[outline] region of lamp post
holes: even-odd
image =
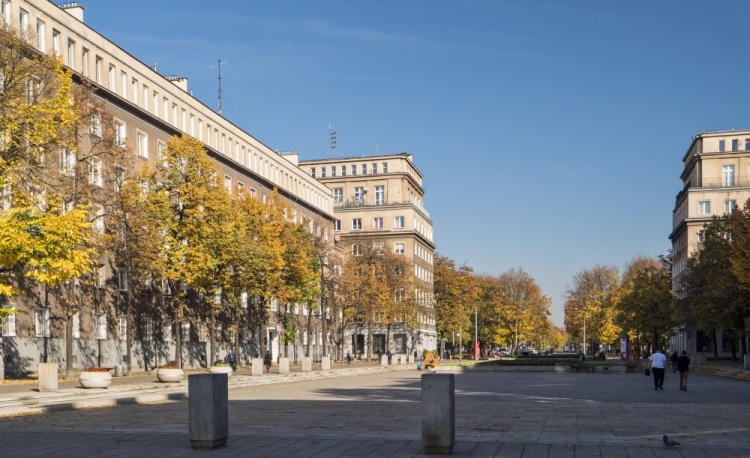
[[[474,355],[474,359],[477,360],[479,359],[478,348],[479,343],[478,340],[478,308],[475,302],[475,332]]]
[[[575,308],[574,310],[583,312],[583,354],[584,358],[585,358],[587,354],[586,333],[586,309],[584,308]]]

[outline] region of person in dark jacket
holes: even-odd
[[[683,351],[681,357],[680,355],[676,363],[677,368],[680,374],[680,390],[687,391],[687,382],[689,370],[690,360],[685,351]]]
[[[670,359],[671,364],[673,372],[673,373],[677,372],[677,364],[679,356],[677,351],[675,351],[671,354]]]
[[[267,352],[264,358],[264,365],[266,369],[267,373],[270,372],[270,368],[272,364],[272,357],[270,352]]]

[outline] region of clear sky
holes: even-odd
[[[694,134],[702,131],[747,128],[750,63],[745,18],[750,17],[750,2],[636,1],[632,2],[550,1],[306,1],[81,0],[89,25],[147,64],[157,63],[160,73],[187,76],[196,97],[215,108],[218,73],[209,67],[220,58],[229,62],[223,67],[224,115],[276,150],[297,150],[303,159],[329,157],[328,122],[334,122],[338,136],[337,156],[355,156],[379,153],[410,152],[425,177],[425,203],[432,216],[438,251],[481,272],[498,273],[518,265],[530,272],[553,301],[553,320],[562,325],[563,292],[573,273],[600,262],[622,266],[634,256],[663,254],[670,248],[671,214],[680,185],[681,159]]]

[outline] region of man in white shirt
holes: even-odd
[[[663,386],[665,373],[666,361],[667,359],[663,351],[655,351],[650,358],[650,367],[654,378],[655,390],[663,390]]]

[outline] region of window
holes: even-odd
[[[95,288],[102,288],[105,286],[104,269],[104,265],[99,265],[94,267],[92,275],[93,277],[93,283]]]
[[[74,41],[69,39],[67,42],[67,63],[68,67],[73,68],[74,68],[75,60],[74,61],[75,55],[75,43]]]
[[[377,174],[378,172],[378,164],[376,163],[372,163],[372,174]]]
[[[138,96],[139,92],[138,87],[138,80],[134,78],[131,81],[131,94],[133,99],[133,103],[137,105],[138,105]]]
[[[114,123],[115,135],[115,144],[121,147],[125,147],[126,139],[126,128],[125,123],[116,120]]]
[[[725,200],[724,205],[724,213],[732,213],[736,208],[737,210],[737,205],[736,200]]]
[[[195,117],[192,113],[190,116],[189,132],[191,136],[195,137]]]
[[[352,176],[356,176],[357,174],[357,166],[355,165],[351,165],[351,174]]]
[[[331,166],[331,177],[336,177],[337,175],[337,170],[336,166]]]
[[[375,203],[376,205],[380,205],[384,204],[384,186],[375,186]]]
[[[22,39],[28,38],[29,26],[29,15],[27,11],[20,9],[19,26],[20,31]]]
[[[7,337],[16,336],[16,314],[11,314],[2,319],[2,327],[0,331],[2,331],[2,336]],[[15,310],[15,305],[11,304],[3,306],[7,309]]]
[[[394,228],[396,229],[400,229],[404,228],[404,223],[405,219],[404,216],[397,216],[395,217],[394,218]]]
[[[326,178],[326,171],[327,167],[321,167],[321,171],[320,176],[322,178]]]
[[[725,140],[719,140],[719,152],[724,152],[725,150]]]
[[[346,176],[346,166],[342,165],[340,168],[341,176],[344,177]]]
[[[732,139],[732,151],[734,152],[738,151],[739,144],[739,140],[737,139]]]
[[[316,176],[316,169],[317,168],[313,167],[310,169],[310,173],[311,177],[315,178]]]
[[[361,173],[362,175],[366,175],[367,173],[367,164],[361,164]]]
[[[127,74],[125,71],[121,71],[121,94],[123,98],[127,99]]]
[[[334,188],[333,190],[333,194],[334,202],[338,203],[343,202],[343,188]]]
[[[125,268],[120,268],[118,271],[118,287],[119,291],[123,292],[128,291],[128,277],[127,272]]]
[[[90,134],[100,138],[102,137],[102,122],[101,115],[95,112],[90,118]]]
[[[142,336],[143,340],[149,341],[153,340],[153,322],[152,318],[148,317],[144,317],[142,320]]]
[[[149,109],[149,89],[146,85],[142,85],[142,101],[144,110],[148,111]]]
[[[96,83],[101,84],[101,78],[102,58],[98,56],[96,56],[95,63],[95,79]]]
[[[158,92],[154,91],[153,96],[152,103],[153,101],[153,109],[154,115],[158,117],[159,115],[159,96]]]
[[[361,256],[362,254],[362,249],[360,245],[358,244],[353,244],[352,247],[352,254],[355,256]]]
[[[178,125],[178,111],[177,104],[173,103],[172,106],[172,123],[176,128]]]
[[[119,340],[122,341],[126,341],[127,339],[127,318],[123,316],[119,317]]]
[[[373,244],[373,250],[376,255],[383,255],[384,253],[384,243],[380,242]]]
[[[92,158],[89,164],[90,180],[90,184],[100,187],[104,186],[103,185],[102,162],[99,158]]]
[[[352,221],[352,230],[361,230],[362,228],[362,222],[361,218],[353,218]]]
[[[94,214],[93,225],[93,229],[99,232],[99,233],[103,233],[105,228],[104,221],[105,211],[102,205],[97,204],[94,208],[96,210]]]
[[[172,340],[173,331],[172,330],[172,323],[170,318],[165,318],[162,323],[161,329],[162,337],[163,341],[168,342]]]
[[[383,218],[381,217],[374,217],[373,220],[373,229],[378,230],[383,229]]]
[[[148,139],[147,135],[139,131],[137,134],[137,148],[138,156],[147,160],[148,156]]]
[[[85,48],[83,48],[81,62],[81,72],[84,77],[89,77],[88,66],[88,50]]]
[[[74,339],[80,339],[80,313],[81,312],[77,311],[72,315],[72,335]]]
[[[198,323],[198,331],[197,329],[198,337],[198,341],[201,342],[207,342],[208,338],[208,334],[207,327],[207,323],[202,321]]]
[[[363,187],[355,187],[354,201],[360,203],[364,201],[364,191]]]
[[[744,148],[746,151],[750,151],[750,138],[746,139],[745,140],[745,144]]]
[[[341,229],[341,220],[337,219],[335,220],[334,221],[334,231],[340,231]]]
[[[722,168],[722,186],[735,186],[735,174],[734,176],[735,169],[734,165],[724,165]]]
[[[705,230],[703,229],[701,229],[697,231],[697,233],[699,242],[702,243],[705,241]]]
[[[698,210],[699,214],[710,214],[710,201],[699,201],[698,204]]]
[[[56,30],[53,29],[52,37],[53,45],[53,51],[56,55],[60,55],[60,32]]]
[[[95,316],[95,339],[100,340],[107,340],[107,318],[106,314],[99,314]]]
[[[181,336],[181,340],[184,342],[189,342],[190,340],[190,322],[181,322],[180,324]]]
[[[394,244],[394,253],[397,254],[405,254],[405,243],[402,242],[398,242]]]
[[[36,308],[35,311],[35,337],[50,337],[50,323],[49,308]]]
[[[198,122],[198,139],[201,141],[203,141],[203,122],[200,118]]]
[[[167,98],[163,98],[163,113],[164,121],[168,122],[168,118],[169,112],[168,114],[169,108],[169,103]]]
[[[36,28],[37,38],[37,49],[43,53],[47,52],[46,51],[46,26],[44,22],[38,19]]]
[[[2,10],[1,12],[2,14],[2,18],[3,22],[7,25],[10,25],[11,21],[11,8],[10,1],[8,0],[2,0],[1,6]]]
[[[387,162],[383,162],[382,165],[382,172],[383,174],[387,174],[388,172],[388,164]]]
[[[75,172],[76,158],[75,153],[67,148],[62,150],[61,155],[61,162],[60,166],[62,174],[71,175]]]
[[[114,66],[110,64],[109,69],[109,89],[113,92],[117,91],[116,90],[116,78],[115,73],[116,71]]]
[[[224,185],[225,189],[229,192],[231,192],[232,188],[232,179],[230,176],[226,175],[224,177]]]

